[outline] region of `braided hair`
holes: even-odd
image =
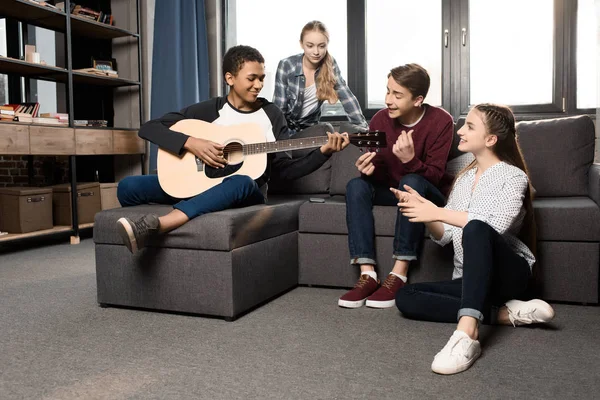
[[[513,113],[509,107],[502,105],[487,103],[482,103],[473,107],[480,113],[487,133],[497,137],[497,142],[491,149],[499,159],[524,171],[529,179],[529,173],[518,140],[515,118]],[[536,252],[536,235],[534,213],[532,202],[533,198],[533,189],[530,180],[525,194],[524,205],[526,213],[519,237],[529,248],[534,255]],[[458,176],[475,166],[475,161],[474,161],[456,176]]]

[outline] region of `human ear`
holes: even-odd
[[[489,147],[493,147],[497,142],[497,135],[488,135],[486,139],[486,146]]]
[[[420,107],[423,103],[424,99],[424,97],[420,95],[418,96],[417,96],[415,104],[416,107]]]
[[[229,86],[233,86],[234,80],[234,76],[230,72],[226,72],[228,73],[225,73],[225,80],[226,82]]]

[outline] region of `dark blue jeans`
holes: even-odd
[[[372,209],[374,205],[396,206],[398,201],[388,187],[374,184],[366,179],[359,177],[349,181],[346,188],[346,217],[347,221],[349,249],[351,258],[351,264],[376,264],[376,259],[374,245],[374,219]],[[393,248],[394,250],[393,258],[400,260],[416,260],[419,246],[423,240],[425,227],[423,223],[412,223],[397,210]],[[432,184],[422,176],[414,174],[410,174],[403,177],[399,184],[399,189],[404,191],[403,185],[409,185],[422,196],[439,206],[443,206],[446,200],[443,194]]]
[[[503,237],[486,223],[473,219],[463,229],[462,243],[464,252],[463,261],[463,278],[454,280],[438,282],[409,284],[400,289],[396,295],[396,305],[405,317],[415,319],[439,322],[454,322],[462,316],[472,316],[483,322],[496,323],[497,308],[509,300],[522,298],[526,293],[531,273],[530,267],[526,260],[515,253]]]
[[[190,219],[207,213],[265,203],[265,199],[256,182],[247,176],[235,175],[224,179],[222,183],[196,196],[186,199],[180,199],[169,196],[160,186],[157,175],[129,176],[118,183],[117,195],[118,199],[123,207],[154,203],[170,205],[184,213]]]

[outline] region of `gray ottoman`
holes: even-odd
[[[165,215],[173,209],[169,206],[149,205],[106,210],[96,214],[94,230],[97,282],[97,300],[101,306],[120,306],[217,316],[232,320],[248,310],[296,286],[298,282],[298,212],[303,200],[293,200],[274,204],[227,210],[198,217],[179,228],[151,242],[137,254],[132,255],[122,243],[116,228],[116,221],[123,216],[135,219],[147,213]]]

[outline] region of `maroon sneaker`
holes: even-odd
[[[395,296],[397,291],[405,285],[404,281],[398,277],[392,274],[389,274],[382,285],[377,291],[367,298],[366,303],[366,307],[377,308],[389,308],[395,306]]]
[[[342,296],[338,301],[338,306],[346,308],[357,308],[365,304],[365,299],[375,292],[378,288],[379,282],[368,275],[361,274],[359,281],[355,284],[354,288]]]

